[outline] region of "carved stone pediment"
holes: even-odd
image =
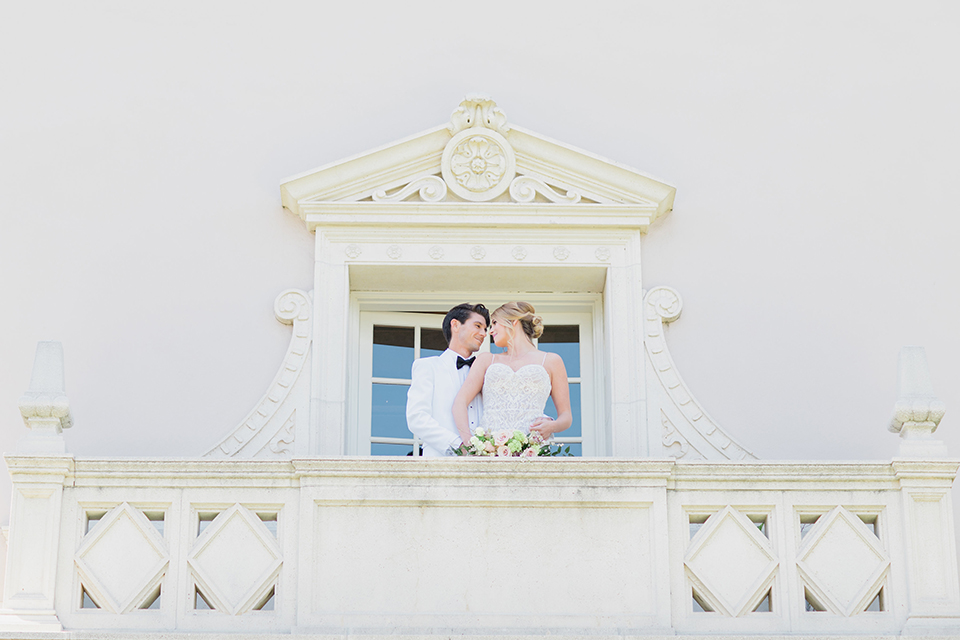
[[[371,450],[371,400],[360,391],[373,384],[360,365],[371,357],[362,350],[372,337],[361,337],[361,314],[404,310],[441,311],[470,292],[490,299],[529,294],[588,328],[581,341],[590,345],[590,372],[576,383],[591,403],[584,439],[592,449],[586,455],[674,457],[709,460],[740,460],[754,457],[705,413],[681,380],[667,349],[664,326],[679,316],[681,303],[676,291],[658,286],[644,296],[640,271],[641,236],[654,221],[671,211],[676,189],[642,173],[516,126],[491,99],[473,95],[460,102],[447,124],[287,180],[281,186],[283,206],[299,216],[316,235],[315,291],[286,291],[277,301],[277,318],[294,325],[291,346],[278,375],[254,410],[206,455],[217,458],[280,458],[304,455],[368,455]]]
[[[415,136],[287,180],[281,186],[283,205],[298,215],[313,229],[324,225],[394,223],[392,216],[364,218],[368,214],[382,212],[402,214],[408,209],[427,216],[453,211],[462,214],[476,211],[497,225],[509,224],[510,215],[543,207],[553,218],[552,224],[564,224],[564,216],[604,212],[614,225],[645,229],[648,225],[671,210],[676,189],[642,173],[507,123],[507,116],[489,97],[469,96],[454,111],[449,122]]]

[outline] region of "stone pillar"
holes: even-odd
[[[893,464],[901,489],[907,565],[908,605],[908,619],[903,631],[911,634],[940,633],[960,627],[960,587],[956,553],[951,488],[958,469],[958,462],[942,460],[947,454],[946,445],[932,437],[945,413],[945,406],[933,393],[925,352],[922,347],[903,347],[899,359],[899,396],[889,429],[901,435],[900,458],[894,459]]]
[[[56,574],[60,534],[61,502],[65,478],[73,469],[73,457],[66,455],[61,429],[71,426],[72,422],[64,385],[62,344],[56,342],[39,342],[37,348],[30,390],[20,398],[19,407],[29,432],[18,442],[18,454],[5,457],[13,482],[7,563],[5,576],[3,609],[0,613],[0,630],[62,630],[55,611]]]
[[[901,434],[900,456],[907,458],[944,458],[947,454],[944,443],[933,436],[945,412],[945,405],[935,397],[932,387],[924,347],[902,347],[898,364],[899,384],[899,397],[895,406],[895,415],[889,427],[890,431]]]
[[[63,355],[62,343],[42,340],[37,346],[30,388],[19,400],[19,407],[24,421],[29,431],[18,443],[17,453],[54,454],[66,453],[62,430],[72,425],[69,403],[65,393]]]
[[[951,488],[959,466],[956,461],[929,461],[894,459],[893,466],[901,487],[908,595],[908,619],[903,631],[913,634],[939,633],[960,628],[960,592],[951,493]]]
[[[349,245],[344,249],[327,241],[323,230],[317,228],[315,250],[315,287],[314,291],[312,380],[311,391],[311,436],[308,455],[340,456],[345,454],[345,423],[349,298],[349,279],[343,251],[360,251],[358,245]]]
[[[33,456],[7,455],[6,461],[13,483],[7,562],[5,578],[3,609],[0,613],[0,630],[60,631],[61,627],[55,611],[55,592],[60,534],[61,502],[65,477],[73,471],[73,456]]]
[[[651,456],[648,439],[646,417],[643,343],[642,299],[640,260],[640,234],[638,230],[622,249],[623,253],[610,261],[604,293],[604,317],[609,371],[607,375],[610,411],[608,415],[610,440],[603,455],[633,458]]]

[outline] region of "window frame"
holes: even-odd
[[[346,455],[370,456],[370,405],[372,398],[372,340],[373,314],[382,319],[409,317],[428,313],[437,319],[437,327],[442,321],[442,312],[461,302],[483,302],[492,310],[504,302],[519,299],[532,302],[547,324],[581,325],[580,348],[580,371],[582,456],[603,456],[607,440],[604,402],[603,321],[602,293],[528,294],[496,292],[442,293],[352,292],[350,308],[350,334],[355,337],[348,342],[345,451]],[[376,325],[388,325],[392,323],[378,319]],[[484,342],[483,352],[489,349],[488,341]]]

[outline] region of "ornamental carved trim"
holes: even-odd
[[[578,203],[581,199],[581,195],[573,190],[569,190],[564,194],[559,193],[539,178],[527,175],[516,177],[511,183],[509,189],[511,198],[517,203],[533,202],[538,193],[550,202],[569,204]]]
[[[655,287],[646,294],[643,301],[644,343],[645,351],[668,402],[664,412],[672,417],[670,427],[678,432],[689,443],[697,443],[697,451],[707,460],[728,460],[757,459],[754,455],[725,432],[699,405],[681,378],[667,347],[664,332],[664,325],[674,321],[681,315],[682,300],[676,291],[668,287]]]
[[[259,450],[255,457],[260,458],[267,458],[286,459],[292,457],[295,439],[296,417],[296,409],[281,427],[281,428],[266,445]]]
[[[263,397],[241,423],[203,456],[214,458],[227,458],[276,457],[276,455],[268,455],[262,444],[266,438],[272,445],[277,434],[284,434],[275,442],[279,445],[281,439],[292,445],[296,422],[296,411],[281,410],[300,379],[309,357],[312,338],[311,318],[313,306],[312,294],[291,288],[281,293],[276,300],[274,309],[277,320],[293,327],[290,343],[279,370]],[[282,453],[273,449],[272,454]]]
[[[454,135],[445,148],[441,160],[441,173],[449,189],[465,200],[477,202],[488,201],[497,197],[508,189],[515,175],[516,163],[514,151],[504,137],[495,131],[477,127],[473,127]]]
[[[442,179],[434,175],[427,175],[416,178],[397,191],[388,195],[384,189],[373,192],[371,199],[375,202],[400,202],[405,200],[416,191],[423,202],[440,202],[445,200],[447,193],[447,185]]]
[[[484,127],[502,133],[509,131],[506,115],[488,95],[471,95],[466,97],[454,111],[451,116],[451,120],[447,127],[451,134],[456,134],[466,129],[476,127]]]
[[[703,460],[706,458],[696,449],[689,442],[678,430],[666,414],[661,411],[662,443],[665,454],[678,460]]]

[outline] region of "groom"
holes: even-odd
[[[406,409],[407,424],[410,431],[423,441],[423,456],[434,457],[455,455],[454,451],[463,444],[453,420],[452,404],[469,371],[471,365],[486,336],[490,320],[488,310],[481,304],[473,305],[465,303],[452,308],[443,319],[442,330],[449,347],[441,355],[418,359],[412,366],[412,382],[408,393]],[[481,398],[478,394],[469,404],[468,413],[471,432],[477,427],[482,409]]]

